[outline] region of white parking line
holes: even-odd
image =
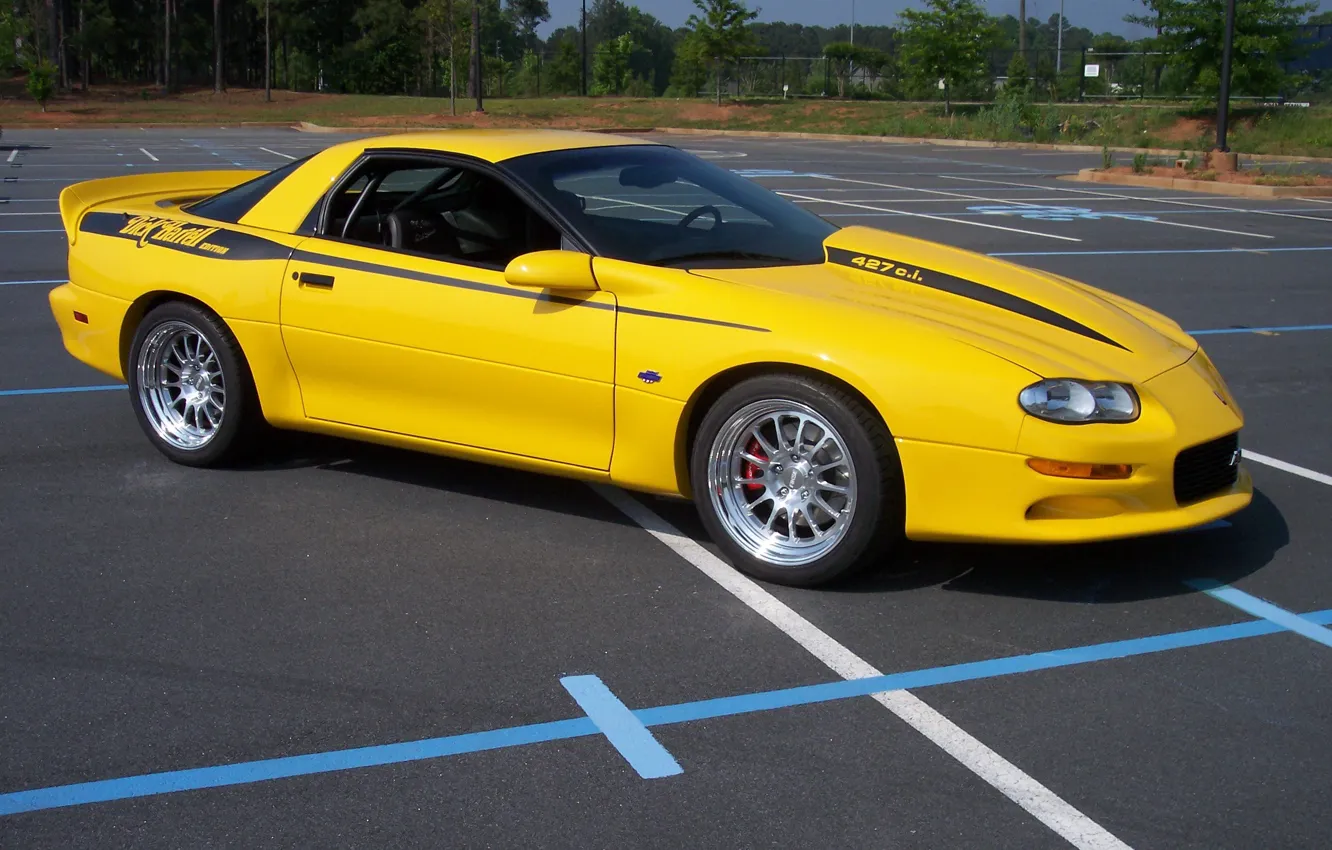
[[[19,147],[14,147],[11,151],[6,161],[9,163],[13,163],[19,151]]]
[[[1332,476],[1328,475],[1260,454],[1244,448],[1242,454],[1243,458],[1249,460],[1327,485],[1332,486]]]
[[[954,223],[1054,239],[1065,241],[1082,242],[1079,238],[1007,227],[986,223],[887,208],[834,200],[815,198],[779,191],[775,193],[784,197],[808,201],[821,201],[826,203],[878,212],[894,213],[907,216]]]
[[[144,148],[138,149],[147,156],[151,160],[154,162],[158,162],[160,160],[156,156],[151,153]]]
[[[1276,238],[1270,235],[1168,221],[1153,218],[1149,220],[1141,219],[1125,219],[1133,221],[1221,233],[1233,235],[1272,239]],[[1011,200],[929,189],[917,189],[913,191],[934,195],[947,196],[958,199],[997,202],[1018,207],[1032,207],[1040,205],[1030,203],[1030,199],[1023,201]],[[869,181],[830,177],[821,177],[821,179],[860,184],[899,190],[909,190],[911,187]]]
[[[873,694],[874,699],[1079,850],[1128,850],[1128,845],[1050,790],[908,691],[899,690]],[[882,675],[880,671],[803,617],[758,584],[739,573],[624,491],[601,484],[591,487],[650,534],[787,635],[845,680]]]
[[[6,212],[0,213],[0,216],[10,217],[25,216],[52,216],[61,214],[57,211],[42,211],[40,212]]]
[[[295,160],[296,157],[283,153],[264,147],[260,147],[259,149],[268,153],[291,160]]]
[[[945,179],[987,183],[1004,186],[1038,189],[1042,188],[1050,191],[1122,200],[1128,200],[1194,207],[1240,213],[1247,213],[1332,223],[1332,219],[1289,213],[1247,208],[1235,208],[1163,197],[1145,197],[1125,195],[1119,193],[1057,187],[1043,187],[1034,185],[969,177],[941,175],[934,175]]]

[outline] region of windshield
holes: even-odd
[[[823,241],[838,228],[744,178],[674,148],[652,145],[627,146],[550,152],[519,157],[503,164],[558,209],[601,256],[660,266],[701,267],[815,264],[824,262]]]

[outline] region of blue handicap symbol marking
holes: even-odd
[[[1157,221],[1155,216],[1131,213],[1102,212],[1083,207],[1028,205],[1018,206],[1007,204],[1003,205],[979,205],[967,207],[969,211],[986,215],[1013,216],[1034,220],[1055,221],[1093,220],[1112,219],[1146,221]]]

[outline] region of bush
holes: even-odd
[[[1139,153],[1134,155],[1132,162],[1132,171],[1139,174],[1144,173],[1147,169],[1147,155],[1144,153]]]
[[[1107,170],[1114,166],[1113,155],[1108,146],[1103,146],[1101,151],[1102,163],[1102,168]]]
[[[57,70],[53,64],[44,60],[40,62],[30,62],[27,67],[28,75],[26,87],[27,92],[39,105],[42,112],[46,112],[46,105],[55,92],[55,77]]]

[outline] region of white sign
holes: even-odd
[[[1084,66],[1084,77],[1099,77],[1099,64],[1088,64]]]

